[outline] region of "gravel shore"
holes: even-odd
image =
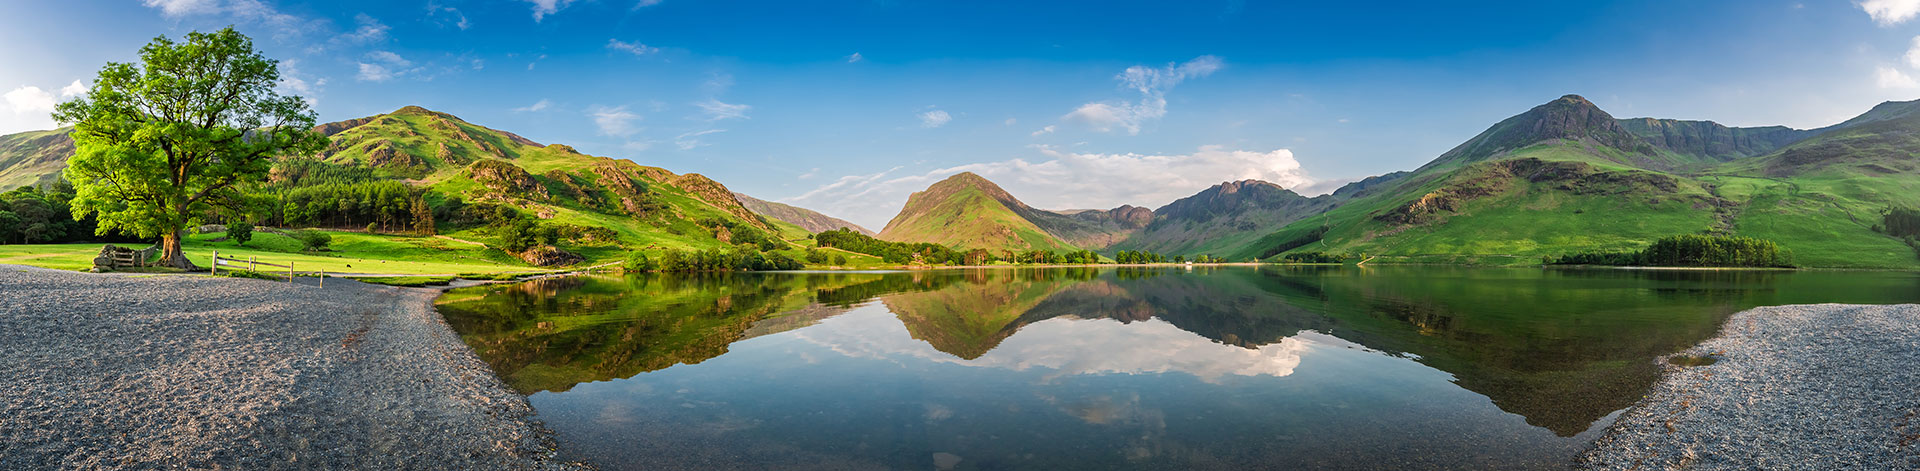
[[[1920,305],[1869,306],[1825,304],[1758,308],[1734,315],[1717,337],[1682,354],[1696,357],[1709,356],[1719,359],[1711,365],[1686,367],[1669,365],[1667,375],[1640,403],[1629,409],[1576,465],[1584,469],[1920,469],[1920,366]]]
[[[573,466],[552,462],[552,437],[529,420],[533,412],[524,398],[506,389],[445,324],[430,304],[438,292],[331,280],[321,290],[310,277],[295,285],[261,280],[183,275],[99,275],[0,265],[0,469],[569,469]]]

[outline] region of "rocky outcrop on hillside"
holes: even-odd
[[[550,199],[549,193],[531,174],[509,162],[493,159],[484,159],[475,162],[468,167],[469,177],[492,191],[504,196],[541,200]]]

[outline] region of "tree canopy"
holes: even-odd
[[[76,152],[64,173],[77,191],[70,208],[76,218],[97,213],[97,233],[119,230],[142,237],[161,237],[163,265],[193,267],[180,252],[181,232],[204,213],[241,206],[244,196],[239,187],[263,178],[274,156],[311,154],[325,147],[325,137],[311,130],[317,118],[302,97],[279,94],[275,89],[280,77],[276,62],[253,49],[252,40],[228,27],[214,33],[189,32],[182,42],[159,36],[140,50],[140,63],[109,63],[103,68],[85,97],[59,104],[53,118],[73,125]]]

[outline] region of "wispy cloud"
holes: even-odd
[[[615,107],[595,106],[587,112],[599,130],[600,134],[615,137],[628,137],[638,132],[639,128],[633,124],[642,117],[627,110],[625,106]]]
[[[1037,137],[1048,134],[1054,133],[1057,129],[1057,125],[1048,125],[1044,127],[1031,133],[1031,137]]]
[[[847,63],[855,63],[860,62],[864,60],[863,54],[857,52],[845,57]]]
[[[208,14],[220,11],[220,2],[216,0],[142,0],[145,6],[161,10],[162,14],[171,17],[177,17],[198,14]]]
[[[546,99],[542,99],[531,105],[513,109],[514,112],[537,112],[545,110],[552,106],[552,102]]]
[[[335,41],[339,43],[361,45],[378,43],[386,41],[391,28],[375,18],[365,14],[357,14],[355,19],[357,26],[355,30],[336,36]]]
[[[1920,15],[1920,0],[1862,0],[1857,5],[1863,10],[1876,22],[1882,26],[1891,26],[1900,24],[1912,19],[1917,15]]]
[[[706,121],[718,121],[730,119],[748,119],[747,113],[752,107],[744,104],[731,104],[722,102],[716,99],[710,99],[705,101],[693,103],[704,112]]]
[[[533,5],[533,17],[536,22],[540,22],[547,16],[555,13],[571,4],[574,0],[523,0]]]
[[[413,72],[418,69],[407,69],[414,63],[391,51],[380,50],[366,54],[367,61],[358,63],[359,71],[356,77],[359,81],[376,82],[384,82]]]
[[[724,132],[726,132],[726,129],[710,129],[685,133],[677,136],[674,140],[676,147],[682,150],[689,150],[707,145],[699,137]]]
[[[617,39],[610,39],[606,47],[612,50],[629,53],[638,56],[643,56],[659,52],[659,48],[646,45],[637,41],[631,42],[624,42]]]
[[[1141,95],[1138,101],[1121,100],[1087,103],[1062,117],[1064,121],[1081,123],[1097,131],[1105,132],[1124,128],[1130,135],[1138,134],[1144,123],[1163,117],[1166,113],[1166,93],[1182,82],[1190,78],[1204,77],[1222,68],[1224,63],[1216,56],[1206,55],[1180,64],[1170,63],[1164,67],[1156,68],[1141,66],[1130,67],[1115,77],[1126,87],[1135,90]]]
[[[922,123],[922,127],[929,128],[937,128],[949,123],[952,119],[951,115],[946,111],[936,109],[922,113],[918,116]]]
[[[1920,87],[1920,83],[1910,76],[1894,67],[1882,66],[1876,69],[1875,76],[1875,82],[1878,87],[1884,89],[1908,89]]]
[[[470,28],[470,24],[468,19],[461,11],[454,7],[442,5],[430,0],[427,4],[428,17],[439,20],[442,26],[450,25],[462,30],[466,30]]]
[[[985,176],[1035,207],[1054,209],[1085,208],[1109,208],[1127,204],[1157,207],[1224,181],[1251,179],[1263,180],[1300,191],[1323,192],[1327,190],[1313,184],[1320,182],[1306,172],[1290,150],[1246,151],[1209,144],[1190,153],[1173,155],[1076,153],[1045,146],[1035,147],[1037,159],[1020,158],[934,169],[918,174],[895,175],[898,168],[876,174],[847,176],[782,202],[853,216],[853,222],[879,227],[892,217],[909,194],[956,173],[971,172]]]

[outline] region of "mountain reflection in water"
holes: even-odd
[[[1753,306],[1823,302],[1884,303],[1920,301],[1920,279],[1911,274],[1865,272],[1670,271],[1408,268],[1264,268],[956,270],[880,273],[790,273],[560,278],[451,291],[437,303],[449,322],[510,386],[528,394],[569,451],[609,469],[711,465],[759,467],[928,467],[927,452],[958,455],[957,468],[1326,466],[1347,468],[1448,467],[1523,468],[1566,461],[1612,413],[1635,402],[1660,375],[1652,359],[1709,338],[1728,315]],[[672,399],[718,387],[739,400],[687,399],[667,408]],[[1079,425],[1022,411],[1047,406]],[[1019,444],[1045,436],[1055,446],[1028,450]],[[854,397],[871,408],[836,409]],[[839,435],[806,432],[816,427],[837,427]],[[944,393],[949,404],[918,403]],[[1167,415],[1175,402],[1192,413]]]

